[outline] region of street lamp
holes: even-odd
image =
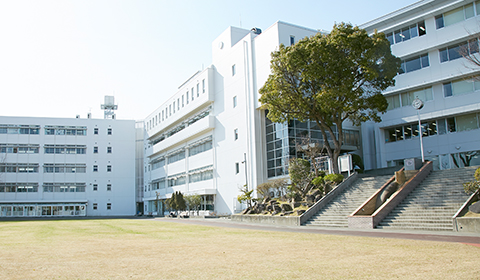
[[[422,135],[423,135],[422,127],[419,113],[420,109],[422,109],[424,105],[423,101],[416,97],[412,102],[412,106],[417,110],[418,122],[420,138],[420,145],[421,151],[422,163],[424,163],[425,162],[424,157],[423,143],[423,139]]]

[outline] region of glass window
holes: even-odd
[[[438,134],[441,135],[446,134],[447,130],[446,129],[446,124],[445,119],[439,119],[437,122],[437,126]]]
[[[112,128],[108,128],[107,131],[107,135],[112,135]]]
[[[460,7],[458,8],[448,12],[444,13],[443,18],[444,16],[444,22],[445,26],[448,26],[464,20],[464,14],[463,7]]]
[[[400,107],[400,101],[399,96],[398,94],[394,94],[396,95],[388,96],[386,97],[388,104],[387,110],[392,110]]]
[[[94,154],[98,153],[98,147],[96,146],[93,147],[93,152]]]
[[[93,172],[98,172],[98,165],[93,165]]]
[[[112,153],[112,147],[107,147],[107,153],[110,153],[108,154]]]
[[[237,140],[239,135],[238,134],[238,129],[235,129],[234,132],[234,140]]]
[[[456,129],[455,118],[452,117],[450,118],[445,119],[447,120],[447,124],[448,132],[456,132]]]
[[[234,109],[237,105],[237,96],[234,96],[233,99],[233,107]]]
[[[107,165],[107,172],[111,172],[112,170],[112,166],[111,165]]]
[[[444,27],[444,22],[443,15],[438,15],[440,16],[436,16],[435,19],[436,24],[436,28],[439,29]]]
[[[236,64],[232,65],[232,76],[235,76],[236,72],[236,65],[234,65]]]
[[[457,131],[468,131],[474,129],[478,129],[477,115],[474,113],[475,114],[470,114],[458,116],[456,118]]]

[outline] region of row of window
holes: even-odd
[[[421,36],[426,35],[425,21],[421,21],[417,23],[397,30],[386,34],[386,38],[387,38],[391,45],[409,40],[413,38]]]
[[[0,144],[0,153],[8,153],[29,154],[35,154],[39,153],[39,145],[31,144]]]
[[[45,126],[45,135],[73,135],[86,136],[87,134],[87,128],[83,126],[81,127],[66,127],[60,126],[62,127],[54,126]]]
[[[39,154],[39,145],[31,145],[25,144],[27,145],[17,144],[0,144],[0,153],[7,153],[30,154]],[[45,154],[86,154],[86,146],[80,146],[70,145],[64,146],[46,145],[45,150],[44,149]],[[112,147],[108,146],[106,150],[107,154],[112,154]],[[98,148],[96,145],[93,149],[93,153],[96,154],[98,153]]]
[[[32,217],[47,216],[86,216],[86,208],[84,204],[80,205],[60,205],[58,204],[52,205],[20,204],[6,205],[2,204],[4,205],[0,205],[0,217],[24,217],[28,216]]]
[[[43,192],[85,192],[86,187],[86,183],[43,183]],[[0,192],[15,193],[34,192],[38,192],[38,183],[0,183]],[[107,191],[112,191],[112,185],[107,183],[106,188]],[[98,184],[93,184],[93,191],[98,191]]]
[[[391,95],[386,97],[388,104],[387,110],[392,110],[400,107],[411,106],[413,101],[417,96],[420,100],[424,101],[428,101],[433,100],[433,92],[431,87],[427,87],[429,88],[424,88],[419,90],[411,91],[398,94]]]
[[[480,129],[480,118],[478,113],[473,113],[452,117],[429,121],[423,121],[421,124],[422,137],[426,137],[436,135],[443,135],[443,134]],[[414,138],[419,136],[420,131],[418,127],[418,122],[404,125],[385,129],[385,142],[394,142]]]
[[[184,172],[178,174],[172,175],[167,178],[160,179],[155,181],[151,183],[152,190],[164,189],[166,186],[171,187],[187,184],[187,177],[189,183],[193,183],[213,179],[213,171],[212,166],[206,166],[208,167],[203,167],[196,170],[192,170],[187,174]],[[150,190],[150,188],[147,189],[147,186],[145,186],[145,192]]]
[[[209,115],[212,108],[210,107],[205,110],[183,122],[166,132],[151,141],[151,145],[154,145],[164,140],[169,137],[170,137],[186,128],[187,127],[204,118],[208,116]]]
[[[106,203],[106,210],[111,210],[112,208],[112,204],[110,203]],[[94,203],[92,204],[93,210],[98,210],[98,203]]]
[[[475,2],[463,6],[449,11],[435,17],[436,27],[438,29],[460,22],[473,17],[476,15],[480,15],[480,1],[475,1]]]
[[[193,156],[195,155],[209,150],[212,149],[212,140],[209,140],[203,143],[197,144],[189,148],[188,151],[189,156]],[[186,156],[186,150],[183,150],[168,156],[167,159],[169,164],[184,159]],[[154,159],[150,164],[151,165],[151,169],[154,170],[159,168],[165,166],[165,157],[161,157],[161,158]]]
[[[476,1],[474,2],[444,13],[440,15],[435,16],[436,29],[440,29],[468,19],[480,14],[480,1]],[[426,35],[426,30],[425,21],[420,21],[420,22],[410,25],[386,34],[386,38],[387,38],[391,45],[410,40],[410,39],[421,36]]]
[[[387,110],[392,110],[398,108],[407,106],[411,106],[413,100],[417,97],[423,101],[429,101],[433,100],[433,94],[432,87],[429,87],[418,90],[395,94],[386,97],[388,104]],[[443,91],[444,97],[448,97],[461,95],[471,93],[480,90],[480,82],[477,77],[466,79],[465,78],[452,81],[451,82],[443,83]]]
[[[19,163],[0,163],[0,173],[39,173],[39,164]],[[44,173],[86,173],[86,165],[78,164],[44,164]],[[112,165],[107,165],[106,172],[112,172]],[[93,165],[93,172],[98,172],[98,165]]]
[[[0,134],[16,134],[39,135],[40,133],[40,125],[12,125],[0,124]],[[81,126],[77,127],[73,126],[66,127],[62,126],[50,126],[46,125],[45,128],[45,135],[68,135],[87,136],[87,129],[85,126]],[[112,128],[107,128],[107,135],[112,135]],[[98,128],[94,128],[94,136],[99,134]]]
[[[195,97],[200,97],[200,83],[196,83],[196,93],[195,91],[195,87],[191,87],[191,91],[187,89],[186,93],[179,97],[170,104],[163,110],[146,122],[145,126],[148,131],[153,128],[162,122],[177,111],[180,111],[180,109],[185,107],[186,104],[189,104],[190,101],[194,101]],[[202,81],[202,93],[206,93],[206,82],[204,78]]]

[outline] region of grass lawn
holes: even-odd
[[[219,279],[393,279],[480,279],[480,248],[465,244],[364,237],[340,236],[301,233],[260,231],[188,225],[144,219],[100,219],[96,220],[74,220],[56,221],[50,220],[7,222],[0,222],[0,279]]]

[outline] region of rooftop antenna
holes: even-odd
[[[118,110],[118,106],[114,104],[114,96],[105,96],[104,99],[104,104],[101,105],[101,109],[105,110],[104,111],[104,119],[115,119],[115,115],[114,110]]]

